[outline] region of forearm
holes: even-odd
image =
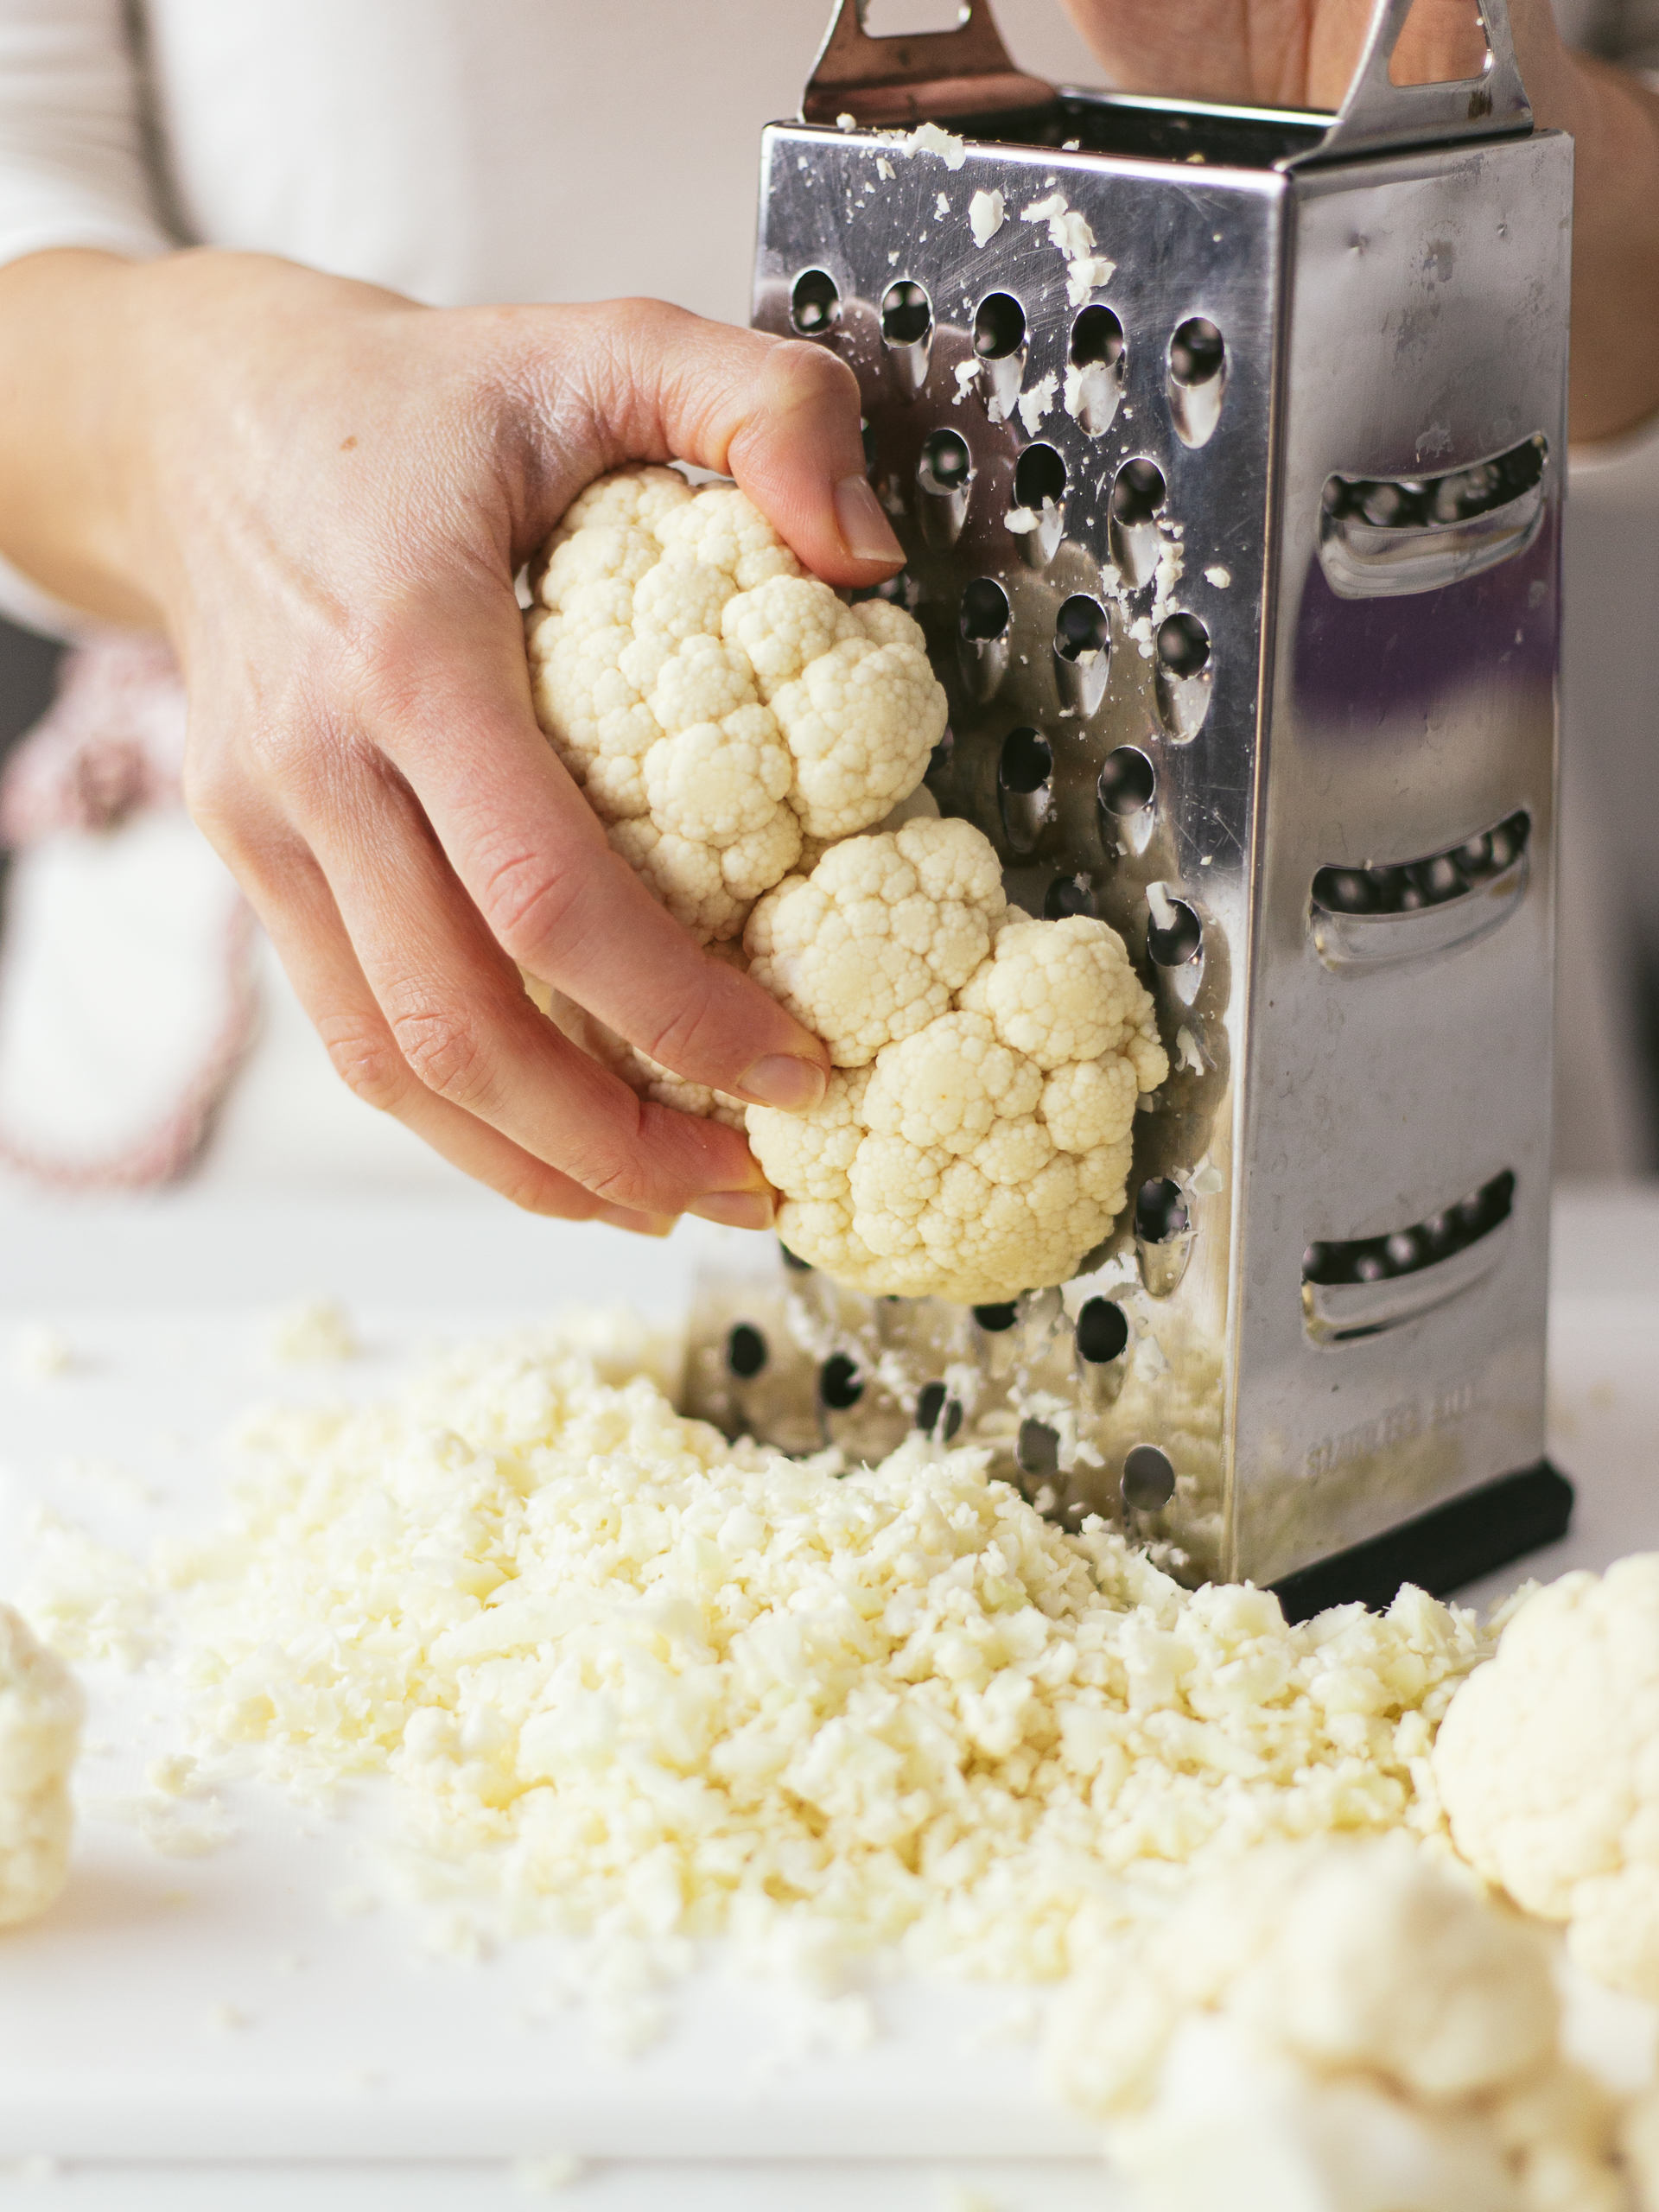
[[[133,500],[132,364],[149,268],[101,252],[74,249],[35,254],[0,269],[0,553],[40,586],[72,606],[112,621],[156,626],[162,611],[145,585]]]

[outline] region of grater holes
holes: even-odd
[[[1009,661],[1011,609],[1007,592],[995,578],[982,577],[971,580],[963,588],[958,611],[957,627],[958,659],[963,679],[973,698],[980,704],[990,701],[1005,677]]]
[[[1045,919],[1062,920],[1078,915],[1096,918],[1096,903],[1093,888],[1087,877],[1079,874],[1075,875],[1057,877],[1051,881],[1044,896],[1043,910]]]
[[[1122,1493],[1126,1506],[1133,1511],[1155,1511],[1167,1504],[1174,1493],[1177,1479],[1169,1457],[1156,1446],[1142,1443],[1133,1447],[1124,1459],[1122,1479]]]
[[[1123,332],[1118,317],[1109,308],[1097,304],[1083,308],[1072,323],[1068,351],[1069,369],[1064,401],[1067,410],[1089,435],[1099,437],[1109,428],[1123,396],[1127,368]]]
[[[1007,292],[993,292],[981,301],[976,311],[973,332],[973,349],[981,360],[995,361],[1008,359],[1021,351],[1027,342],[1027,319],[1021,303]]]
[[[1073,594],[1065,600],[1057,612],[1053,640],[1055,674],[1064,714],[1092,714],[1103,696],[1109,664],[1110,620],[1100,601],[1087,594]]]
[[[1016,1435],[1015,1459],[1022,1472],[1036,1480],[1052,1478],[1058,1470],[1059,1440],[1058,1433],[1049,1423],[1031,1416],[1021,1421]]]
[[[1012,1301],[981,1304],[971,1307],[973,1318],[980,1328],[990,1333],[1004,1333],[1014,1326],[1016,1317],[1016,1305]]]
[[[791,318],[795,329],[804,336],[817,337],[826,335],[839,320],[841,310],[840,293],[832,276],[820,268],[809,268],[796,277],[791,294]]]
[[[765,1337],[753,1324],[740,1322],[732,1327],[728,1338],[726,1357],[729,1371],[741,1381],[751,1380],[763,1370],[768,1363],[769,1351]]]
[[[1208,712],[1211,679],[1210,634],[1202,621],[1190,612],[1178,611],[1167,616],[1156,631],[1156,695],[1161,720],[1172,737],[1181,742],[1196,736]]]
[[[1522,809],[1487,830],[1454,848],[1409,862],[1351,868],[1331,866],[1321,868],[1313,880],[1313,904],[1329,913],[1362,915],[1407,913],[1449,901],[1504,874],[1525,849],[1530,831],[1530,816]]]
[[[1138,588],[1153,580],[1162,548],[1155,518],[1166,502],[1166,485],[1162,472],[1148,459],[1139,457],[1125,461],[1116,474],[1109,506],[1108,540],[1112,561],[1131,588]]]
[[[933,324],[931,303],[925,287],[911,279],[899,279],[889,286],[882,299],[880,316],[882,336],[896,382],[906,397],[917,397],[926,381]]]
[[[1332,474],[1321,494],[1319,556],[1328,580],[1343,597],[1390,596],[1434,588],[1477,575],[1526,548],[1541,525],[1548,441],[1536,434],[1503,453],[1442,475],[1384,479]]]
[[[1101,770],[1096,790],[1100,808],[1117,819],[1128,819],[1151,805],[1156,791],[1156,774],[1151,760],[1137,747],[1120,747],[1109,755]]]
[[[925,1434],[938,1434],[944,1442],[950,1442],[961,1429],[964,1411],[960,1402],[950,1394],[944,1381],[933,1380],[924,1385],[918,1395],[915,1419],[915,1427]]]
[[[1142,1243],[1154,1245],[1168,1243],[1187,1233],[1190,1224],[1188,1207],[1180,1186],[1169,1178],[1147,1179],[1136,1194],[1135,1220],[1136,1237]]]
[[[1301,1300],[1305,1325],[1314,1340],[1332,1344],[1369,1336],[1410,1321],[1472,1288],[1490,1274],[1507,1249],[1507,1238],[1498,1235],[1512,1214],[1516,1177],[1507,1169],[1475,1189],[1450,1208],[1394,1231],[1365,1238],[1314,1242],[1305,1249],[1302,1261]]]
[[[1209,319],[1198,315],[1183,321],[1171,338],[1166,358],[1166,392],[1173,423],[1183,442],[1190,448],[1202,447],[1212,434],[1220,412],[1226,381],[1226,348],[1221,332]]]
[[[1052,444],[1039,441],[1026,447],[1016,462],[1014,479],[1014,501],[1021,507],[1039,511],[1046,505],[1058,505],[1065,498],[1068,475],[1063,457]]]
[[[955,543],[964,522],[974,474],[969,448],[959,433],[946,428],[934,430],[924,442],[917,465],[917,481],[920,496],[918,515],[923,534],[930,544],[941,550]]]
[[[989,644],[1005,637],[1010,622],[1010,604],[1006,591],[995,579],[985,577],[973,580],[963,588],[957,621],[961,636],[976,645]]]
[[[1011,731],[1004,741],[999,758],[997,776],[999,806],[1007,842],[1018,855],[1033,851],[1052,816],[1052,749],[1037,729],[1022,727]]]
[[[1148,930],[1147,946],[1150,957],[1160,969],[1177,969],[1195,960],[1200,953],[1203,938],[1202,923],[1195,911],[1186,901],[1165,898],[1161,903],[1161,912]]]
[[[889,346],[904,346],[913,345],[929,336],[933,322],[931,302],[925,287],[911,279],[897,281],[887,288],[881,302],[881,328],[884,340]]]
[[[856,1404],[863,1395],[864,1382],[855,1361],[844,1352],[836,1352],[824,1360],[819,1372],[818,1388],[821,1402],[829,1411],[846,1411]]]
[[[1121,1356],[1128,1343],[1128,1320],[1119,1305],[1101,1296],[1087,1300],[1077,1316],[1076,1338],[1078,1352],[1084,1360],[1092,1365],[1105,1364]]]

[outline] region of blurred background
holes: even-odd
[[[1575,457],[1568,522],[1557,1166],[1572,1173],[1645,1174],[1659,1165],[1659,875],[1649,855],[1659,839],[1659,762],[1653,727],[1659,683],[1659,439],[1638,436],[1615,448]],[[735,322],[747,320],[758,134],[767,119],[793,113],[830,10],[827,0],[721,0],[719,96],[708,95],[709,11],[660,0],[610,9],[549,0],[550,30],[561,65],[537,124],[546,132],[545,181],[518,218],[546,237],[547,296],[575,300],[644,292]],[[200,1178],[270,1183],[302,1172],[311,1180],[453,1185],[454,1175],[400,1129],[359,1105],[339,1086],[268,954],[257,942],[248,954],[259,1006],[252,1040],[194,1173]],[[62,649],[56,639],[0,620],[0,760],[48,706]],[[1097,83],[1100,72],[1054,0],[995,0],[998,22],[1018,62],[1053,80]],[[954,0],[872,0],[868,25],[877,33],[944,27],[954,18]],[[433,208],[432,225],[449,225],[454,249],[487,272],[488,245],[465,207]],[[410,37],[442,70],[444,0],[411,0]],[[8,968],[16,966],[19,863],[0,940],[0,1059],[4,1058]],[[353,10],[334,0],[283,0],[290,17],[315,17],[343,40],[353,36]],[[169,179],[175,230],[188,230],[189,177]],[[241,0],[229,23],[270,10],[276,0]],[[328,266],[329,240],[320,237],[315,258]]]

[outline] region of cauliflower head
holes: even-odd
[[[1199,1885],[1164,1919],[1126,1938],[1070,1988],[1051,2017],[1047,2056],[1058,2086],[1080,2108],[1109,2122],[1108,2152],[1162,2212],[1199,2212],[1221,2202],[1250,2212],[1312,2204],[1340,2212],[1620,2212],[1615,2113],[1608,2099],[1561,2056],[1559,2008],[1547,1946],[1536,1930],[1486,1899],[1471,1880],[1397,1836],[1256,1849]]]
[[[0,1929],[18,1923],[44,1911],[61,1892],[66,1878],[73,1821],[67,1783],[79,1745],[84,1704],[79,1686],[65,1664],[39,1643],[17,1612],[0,1604]]]
[[[822,1105],[804,1116],[751,1107],[746,1121],[754,1154],[783,1198],[778,1230],[790,1250],[851,1286],[874,1293],[988,1303],[1066,1280],[1110,1229],[1125,1200],[1135,1101],[1168,1073],[1150,1001],[1115,931],[1087,917],[1039,923],[1006,904],[995,851],[979,830],[958,820],[922,820],[837,845],[805,879],[790,879],[757,905],[744,938],[752,972],[828,1043],[836,1068]]]
[[[535,564],[526,638],[537,721],[626,857],[672,913],[706,943],[736,938],[757,897],[783,880],[808,849],[868,828],[916,788],[946,722],[946,698],[930,666],[920,629],[904,611],[877,600],[850,607],[810,575],[748,499],[728,485],[693,489],[668,468],[630,467],[600,480],[578,496]]]
[[[1620,1560],[1603,1575],[1570,1572],[1526,1600],[1503,1630],[1496,1656],[1460,1688],[1442,1725],[1433,1754],[1433,1772],[1459,1853],[1529,1912],[1568,1923],[1568,1949],[1587,1973],[1609,1984],[1659,2000],[1659,1553]]]

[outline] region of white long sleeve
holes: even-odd
[[[171,242],[156,218],[143,148],[133,60],[120,0],[0,0],[0,264],[52,246],[96,247],[136,257],[164,252]]]

